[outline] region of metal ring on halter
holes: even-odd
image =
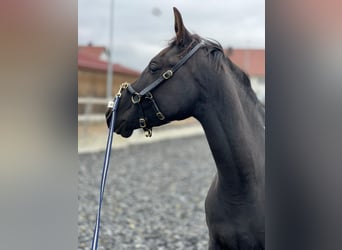
[[[145,137],[151,137],[152,135],[152,129],[144,129],[145,135]]]
[[[135,93],[131,96],[131,100],[133,104],[139,103],[141,100],[141,95],[137,94],[139,93]]]

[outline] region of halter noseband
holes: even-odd
[[[172,67],[172,68],[167,70],[162,74],[154,81],[142,90],[139,92],[134,89],[130,84],[126,82],[120,85],[120,94],[123,89],[127,89],[131,95],[131,99],[132,103],[138,105],[139,115],[139,125],[145,132],[146,137],[152,137],[152,127],[149,127],[141,101],[146,100],[150,102],[155,112],[156,117],[160,120],[165,120],[165,116],[160,110],[151,92],[154,89],[158,86],[163,82],[171,78],[178,69],[196,52],[206,43],[202,40],[194,47],[183,57],[181,58],[179,62]]]

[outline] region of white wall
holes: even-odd
[[[263,77],[250,77],[252,87],[260,101],[263,103],[265,103],[265,78]]]

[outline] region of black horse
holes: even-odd
[[[204,130],[217,167],[217,173],[209,190],[205,203],[206,218],[209,231],[209,249],[265,249],[265,196],[264,192],[265,146],[264,106],[260,103],[252,89],[248,76],[228,59],[224,55],[222,47],[216,42],[210,41],[189,33],[183,24],[182,17],[178,10],[174,7],[176,37],[170,42],[169,46],[154,57],[136,82],[131,85],[127,84],[122,85],[122,96],[118,111],[115,132],[125,137],[129,137],[135,129],[141,127],[150,135],[153,126],[159,126],[174,120],[180,120],[193,116],[200,122]],[[111,113],[107,110],[107,122]]]

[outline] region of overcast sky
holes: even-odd
[[[265,48],[265,7],[264,0],[182,0],[114,0],[113,56],[114,62],[140,71],[145,68],[151,58],[163,48],[167,46],[167,42],[174,36],[174,30],[173,5],[179,9],[183,17],[184,24],[190,32],[196,33],[203,37],[215,39],[221,43],[223,47],[248,48]],[[78,0],[78,41],[81,46],[91,42],[96,45],[109,47],[109,28],[110,0]]]

